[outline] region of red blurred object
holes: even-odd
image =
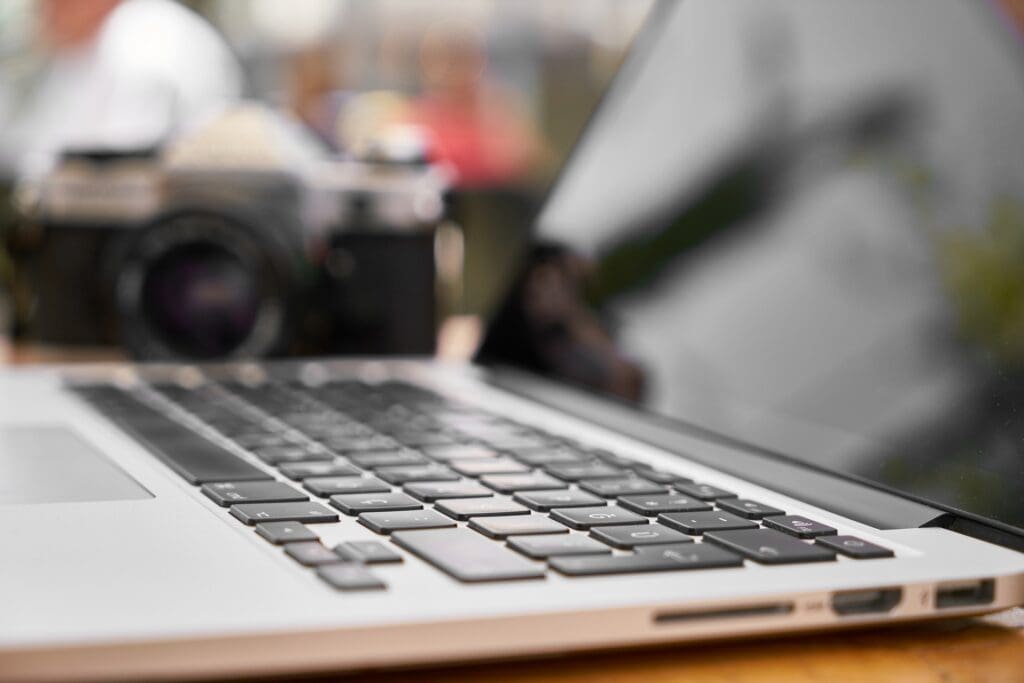
[[[463,188],[506,186],[524,178],[539,156],[539,140],[530,118],[510,91],[488,77],[487,59],[482,38],[473,25],[442,22],[428,31],[421,44],[420,65],[424,94],[413,104],[410,120],[428,133],[431,160],[451,166],[456,175],[455,184]]]
[[[430,161],[451,165],[456,174],[455,184],[460,187],[483,187],[507,185],[519,180],[531,169],[535,140],[521,119],[498,106],[476,105],[427,98],[416,105],[412,117],[414,122],[429,132]]]

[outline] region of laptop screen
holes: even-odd
[[[510,364],[634,403],[648,410],[954,508],[1024,529],[1024,33],[1000,4],[926,0],[851,3],[713,2],[660,3],[581,140],[537,220],[539,245],[511,296],[493,322],[480,358]]]

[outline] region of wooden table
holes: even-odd
[[[1013,610],[994,618],[931,623],[924,625],[820,635],[804,635],[727,644],[695,645],[571,656],[566,658],[482,664],[392,672],[301,679],[309,683],[329,681],[371,683],[466,683],[480,681],[495,683],[879,683],[887,680],[902,683],[1020,683],[1024,678],[1024,610]]]
[[[454,683],[478,681],[493,683],[826,683],[837,681],[872,683],[891,680],[903,683],[1024,683],[1024,610],[1017,609],[982,619],[933,622],[918,625],[828,634],[813,634],[750,641],[611,652],[511,662],[477,664],[390,672],[362,673],[350,676],[320,676],[287,681],[386,683]],[[0,363],[68,362],[116,359],[117,355],[100,349],[71,353],[55,349],[28,349],[4,345],[0,339]]]

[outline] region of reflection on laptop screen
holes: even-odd
[[[537,221],[541,239],[566,248],[543,253],[544,271],[527,276],[518,301],[535,328],[560,332],[513,362],[640,403],[650,410],[953,506],[1024,528],[1024,73],[1020,34],[991,4],[915,0],[901,3],[795,3],[783,2],[689,2],[660,7],[662,26],[629,58]]]

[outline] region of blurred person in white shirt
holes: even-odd
[[[27,178],[47,172],[64,149],[98,149],[125,150],[156,146],[182,128],[240,97],[242,82],[240,67],[221,36],[203,18],[171,0],[39,0],[37,4],[39,37],[46,55],[45,65],[0,120],[0,167],[7,173]]]

